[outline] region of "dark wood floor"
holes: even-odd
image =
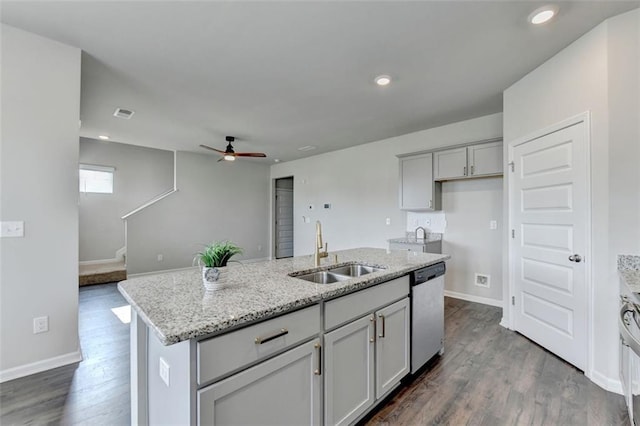
[[[82,287],[79,294],[79,330],[83,359],[81,363],[63,367],[0,384],[0,425],[78,424],[91,425],[130,425],[129,356],[129,325],[121,322],[110,309],[128,304],[119,293],[115,283]]]
[[[622,396],[606,392],[591,382],[579,371],[518,334],[500,327],[501,310],[495,307],[445,298],[446,331],[445,354],[436,360],[429,369],[396,395],[366,423],[373,425],[430,425],[437,424],[460,425],[627,425],[628,419]],[[130,424],[128,325],[120,322],[110,309],[127,304],[117,291],[115,283],[80,288],[80,335],[84,361],[77,365],[65,367],[0,384],[0,425],[76,424],[95,425],[126,425]]]
[[[368,421],[368,425],[551,425],[628,425],[629,421],[623,397],[603,390],[586,378],[582,372],[520,335],[499,326],[502,312],[499,308],[447,298],[445,302],[445,354],[434,362],[432,366],[408,386],[398,393]]]

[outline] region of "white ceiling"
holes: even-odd
[[[81,136],[96,138],[100,134],[109,134],[112,140],[131,144],[206,153],[198,144],[224,148],[224,135],[237,135],[236,151],[264,151],[269,158],[255,161],[290,160],[502,111],[502,91],[606,18],[640,6],[640,1],[555,2],[561,7],[557,20],[535,29],[525,21],[532,10],[548,2],[528,1],[388,1],[281,2],[97,1],[2,1],[2,22],[82,49]],[[136,111],[129,122],[111,116],[117,106]],[[394,80],[390,87],[378,88],[372,79],[379,74],[390,74]],[[297,147],[316,145],[316,151],[300,152]]]

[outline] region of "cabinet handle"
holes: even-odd
[[[372,336],[374,336],[370,338],[370,342],[372,343],[375,342],[376,328],[376,326],[375,317],[373,316],[370,317],[370,322],[372,322],[373,327],[373,331]]]
[[[463,168],[463,176],[466,176],[467,174],[467,168],[465,165]]]
[[[256,337],[255,340],[255,344],[262,344],[275,339],[284,335],[288,334],[288,330],[285,328],[283,328],[278,331],[273,333],[273,334],[261,337]]]
[[[474,165],[470,166],[470,175],[473,175],[474,173],[474,166],[472,166]]]
[[[384,315],[380,314],[378,316],[382,321],[381,333],[377,336],[380,338],[385,338],[385,319]]]
[[[314,375],[320,375],[322,374],[321,369],[322,364],[321,355],[322,354],[321,347],[320,343],[316,342],[314,345],[314,347],[317,351],[318,356],[318,360],[317,369],[314,370]]]

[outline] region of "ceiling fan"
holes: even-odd
[[[235,141],[235,137],[231,136],[226,136],[225,139],[228,143],[225,151],[223,151],[201,144],[200,147],[215,151],[223,156],[218,161],[226,160],[227,161],[234,161],[238,157],[266,157],[266,154],[262,153],[248,152],[235,152],[231,144]]]

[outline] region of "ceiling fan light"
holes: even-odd
[[[223,160],[230,161],[235,161],[235,156],[230,154],[225,154],[223,158],[225,159]]]

